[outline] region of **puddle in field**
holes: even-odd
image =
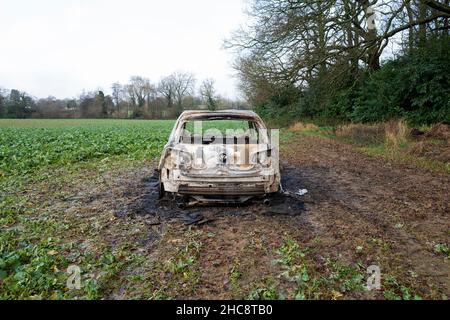
[[[167,194],[163,199],[158,199],[157,184],[157,178],[153,176],[146,176],[125,189],[128,190],[115,199],[117,204],[115,211],[116,217],[133,216],[148,216],[149,220],[149,224],[158,224],[163,221],[172,220],[178,220],[187,225],[200,225],[213,222],[218,217],[227,215],[230,216],[240,216],[263,215],[270,216],[285,215],[292,216],[299,215],[305,211],[304,203],[301,196],[295,194],[295,190],[303,187],[299,181],[296,181],[293,167],[286,167],[282,172],[282,184],[285,192],[275,194],[270,197],[270,205],[264,205],[260,199],[251,200],[243,204],[205,205],[188,207],[184,209],[178,208],[176,200]],[[133,184],[133,180],[126,183]]]

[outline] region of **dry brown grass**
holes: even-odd
[[[421,142],[414,143],[409,146],[407,150],[407,154],[417,157],[421,157],[445,163],[450,163],[450,145],[446,143],[447,144],[439,144],[431,143],[428,141],[419,141]]]
[[[450,158],[450,125],[443,123],[438,123],[433,126],[425,133],[419,136],[413,134],[414,130],[411,129],[404,120],[392,120],[384,123],[366,124],[355,123],[339,126],[330,133],[330,138],[334,135],[345,142],[357,145],[370,154],[380,154],[392,159],[408,159],[408,162],[420,162],[419,166],[426,167],[439,167],[439,171],[449,172]],[[300,131],[317,133],[321,128],[313,124],[298,122],[291,127],[291,131]]]
[[[450,125],[445,123],[437,123],[426,133],[426,137],[433,138],[435,138],[445,140],[449,143],[450,143]]]
[[[317,125],[310,123],[297,122],[289,128],[293,131],[313,130],[317,130],[319,128]]]
[[[335,132],[336,136],[344,139],[360,146],[370,153],[380,154],[391,159],[398,159],[406,161],[410,163],[415,163],[419,166],[428,168],[439,171],[449,172],[450,158],[450,126],[442,123],[434,125],[425,135],[418,137],[411,136],[411,128],[402,120],[392,121],[370,125],[364,124],[351,124],[338,127]]]
[[[397,121],[390,121],[385,124],[385,140],[388,146],[393,149],[398,149],[401,145],[405,145],[408,141],[410,130],[404,120]]]
[[[337,137],[350,140],[354,143],[361,145],[365,145],[377,143],[383,143],[385,139],[385,131],[384,124],[381,123],[377,124],[370,124],[372,125],[364,124],[351,124],[340,126],[336,129],[335,133]]]
[[[342,138],[347,139],[359,145],[365,145],[385,143],[391,148],[396,149],[407,142],[410,130],[407,125],[402,119],[398,121],[390,121],[386,123],[366,124],[349,124],[338,127],[335,132],[336,136]]]

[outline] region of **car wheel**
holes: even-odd
[[[162,199],[164,197],[165,193],[164,186],[162,182],[161,181],[161,177],[159,174],[158,183],[158,199]]]

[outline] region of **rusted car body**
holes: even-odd
[[[179,117],[172,131],[161,157],[158,168],[159,180],[159,191],[161,198],[166,193],[170,193],[178,197],[189,198],[198,203],[222,202],[244,202],[255,197],[266,199],[268,195],[278,191],[280,186],[280,175],[278,159],[278,145],[273,140],[261,118],[255,112],[243,110],[200,111],[184,111]],[[238,128],[225,128],[230,124],[237,124]],[[215,123],[222,125],[216,129]],[[210,128],[204,128],[207,123]]]

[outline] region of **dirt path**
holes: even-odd
[[[157,202],[152,176],[154,163],[127,168],[120,167],[81,173],[79,179],[68,178],[57,185],[33,186],[29,196],[40,208],[35,214],[48,220],[64,222],[68,227],[59,235],[64,241],[73,243],[70,255],[77,249],[81,255],[72,262],[92,266],[93,262],[82,257],[100,257],[106,251],[114,252],[118,266],[105,282],[99,297],[108,298],[297,298],[368,298],[372,299],[421,297],[439,299],[450,297],[450,260],[433,249],[437,243],[450,243],[449,176],[389,162],[359,153],[350,146],[325,138],[295,137],[282,147],[282,174],[284,188],[294,192],[301,188],[309,191],[299,201],[291,197],[277,197],[269,208],[259,203],[244,206],[196,207],[185,210],[178,209],[170,198]],[[366,282],[366,268],[372,264],[381,267],[382,290],[366,291],[362,287]]]
[[[424,298],[441,298],[450,295],[450,260],[433,251],[435,244],[450,242],[449,194],[450,176],[428,172],[412,167],[389,163],[385,160],[362,155],[348,146],[332,140],[310,137],[294,140],[283,148],[283,184],[286,189],[294,192],[302,187],[309,191],[300,203],[291,199],[279,199],[268,208],[260,204],[238,207],[208,207],[179,210],[168,200],[158,203],[151,192],[141,196],[140,201],[133,201],[124,214],[142,216],[151,216],[171,225],[170,230],[156,248],[156,252],[173,252],[174,244],[187,244],[186,230],[196,230],[195,241],[201,244],[196,260],[197,280],[193,291],[178,287],[168,292],[179,297],[215,297],[222,298],[245,297],[259,288],[267,288],[267,283],[276,282],[278,291],[292,293],[297,285],[280,279],[281,269],[275,262],[279,256],[278,250],[283,244],[283,238],[293,238],[308,254],[309,273],[319,279],[323,279],[331,272],[328,261],[337,261],[345,266],[363,265],[361,273],[365,274],[364,268],[374,264],[380,267],[385,290],[389,288],[401,293],[406,290]],[[342,294],[347,298],[383,298],[381,291],[355,291]],[[333,298],[339,287],[326,287],[310,293],[309,298]],[[192,217],[199,219],[201,224],[189,227],[185,224]],[[155,259],[162,260],[171,258],[157,253]],[[166,286],[164,281],[157,286]],[[153,183],[144,179],[142,183]],[[146,189],[129,187],[135,190]]]
[[[304,217],[314,226],[314,232],[319,235],[327,242],[331,249],[348,256],[349,260],[354,259],[354,248],[357,244],[363,248],[366,261],[379,263],[383,272],[401,275],[406,278],[416,278],[418,290],[427,295],[429,288],[440,288],[448,297],[450,290],[450,262],[433,252],[435,243],[448,243],[450,236],[450,209],[449,205],[450,193],[450,179],[448,175],[433,173],[413,167],[389,163],[385,160],[366,156],[356,152],[349,146],[330,140],[315,138],[303,138],[297,150],[285,154],[288,165],[295,164],[298,177],[303,186],[311,191],[306,201],[308,210]],[[374,243],[386,243],[381,249],[373,246]]]

